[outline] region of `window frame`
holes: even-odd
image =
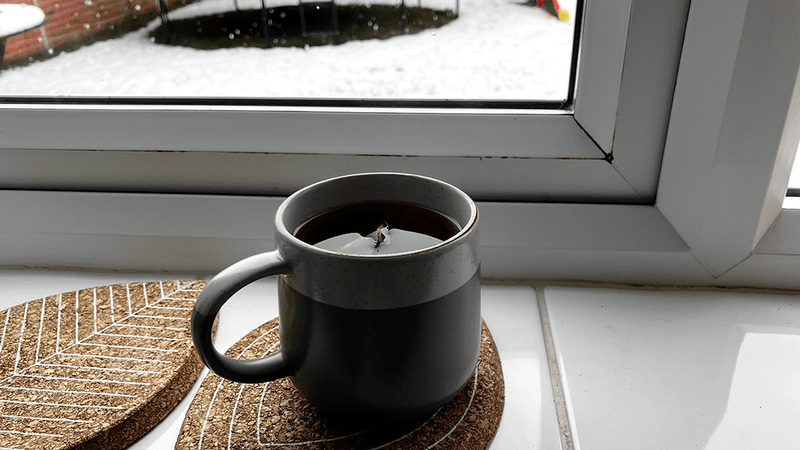
[[[287,106],[285,102],[249,100],[173,99],[49,99],[19,97],[0,99],[0,122],[5,124],[0,142],[0,188],[93,191],[268,195],[287,195],[312,181],[354,171],[394,170],[401,158],[400,170],[426,174],[457,184],[480,200],[653,203],[654,195],[688,0],[665,2],[638,0],[636,9],[631,0],[591,0],[582,11],[578,24],[583,23],[574,103],[561,110],[538,110],[525,103],[500,108],[495,101],[492,109],[423,107],[424,102],[398,107],[356,107],[354,102],[325,102],[328,106]],[[247,174],[239,180],[217,179],[212,171],[193,178],[192,171],[226,163]],[[133,174],[171,165],[172,183],[162,184]],[[308,155],[324,161],[306,175],[285,176],[285,167],[308,166]],[[642,105],[641,91],[650,92],[650,100]],[[84,165],[68,164],[71,159],[84,161]],[[204,161],[198,165],[188,153]],[[656,61],[645,55],[660,54]]]
[[[663,156],[655,201],[651,204],[610,204],[579,194],[582,203],[483,200],[479,203],[482,219],[483,275],[492,278],[579,280],[645,284],[736,286],[800,289],[800,238],[800,212],[781,208],[800,134],[800,88],[800,50],[790,44],[800,39],[800,5],[788,2],[753,0],[708,0],[691,2],[674,95],[670,97],[670,119],[662,146]],[[186,194],[19,191],[0,191],[1,210],[26,212],[0,216],[0,235],[7,250],[0,255],[0,265],[67,266],[151,270],[213,271],[255,251],[272,249],[272,216],[282,197],[190,195]],[[768,82],[769,95],[753,95],[753,81]],[[619,135],[614,135],[612,154],[617,162]],[[646,10],[638,0],[632,17]],[[352,164],[369,157],[353,156]]]
[[[800,52],[793,43],[800,41],[800,5],[778,1],[737,0],[730,2],[693,2],[689,19],[656,204],[658,209],[686,242],[694,256],[714,278],[764,268],[764,261],[789,267],[797,264],[798,214],[782,208],[800,135]],[[782,264],[768,255],[785,259]]]

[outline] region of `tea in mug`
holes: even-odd
[[[381,255],[401,253],[427,248],[449,239],[461,230],[456,221],[438,212],[410,204],[398,202],[365,202],[342,206],[314,217],[298,228],[295,236],[307,243],[326,250],[357,255]]]

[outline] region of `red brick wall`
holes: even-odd
[[[33,54],[46,51],[74,41],[85,38],[139,16],[153,16],[157,10],[155,0],[38,0],[38,4],[31,0],[3,0],[4,3],[13,3],[34,5],[40,7],[45,13],[45,23],[43,27],[8,39],[6,44],[5,61],[9,62],[21,59]],[[164,0],[170,5],[181,0]]]

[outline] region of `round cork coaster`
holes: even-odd
[[[0,449],[122,449],[143,435],[169,413],[189,391],[203,367],[193,347],[189,329],[189,319],[196,299],[205,283],[201,281],[170,281],[121,284],[86,289],[50,296],[12,307],[0,313]]]
[[[342,419],[341,415],[317,412],[287,378],[269,383],[245,384],[228,381],[211,372],[204,379],[188,410],[175,449],[235,449],[239,450],[271,448],[288,449],[456,449],[486,449],[497,431],[504,407],[504,382],[499,354],[487,326],[482,322],[481,349],[476,371],[463,390],[452,400],[432,415],[416,421],[366,424],[362,421]],[[279,350],[278,318],[275,318],[248,334],[226,352],[228,356],[251,360]]]

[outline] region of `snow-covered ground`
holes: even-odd
[[[522,0],[461,0],[459,18],[441,28],[385,40],[351,41],[338,46],[299,48],[242,48],[205,50],[159,45],[152,42],[147,33],[160,24],[158,18],[144,28],[118,39],[94,43],[73,52],[60,54],[49,60],[0,72],[0,95],[91,96],[189,96],[443,99],[560,100],[566,98],[571,60],[574,20],[568,23],[560,21],[538,8],[522,4]],[[186,18],[234,9],[233,0],[203,0],[169,14],[171,18]],[[455,0],[421,0],[424,7],[455,9]],[[239,0],[240,9],[258,9],[260,0]],[[563,0],[560,5],[574,16],[576,0]],[[268,6],[281,6],[276,0],[267,0]],[[336,0],[341,4],[366,0]],[[394,3],[400,0],[377,0],[381,3]],[[416,0],[410,0],[408,6],[416,6]]]

